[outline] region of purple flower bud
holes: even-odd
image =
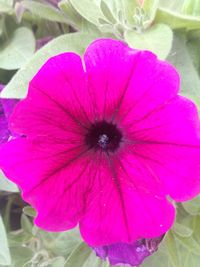
[[[93,247],[93,250],[97,253],[95,254],[104,260],[108,259],[111,265],[122,265],[120,264],[126,265],[129,267],[137,266],[141,264],[145,258],[149,256],[157,250],[159,244],[163,238],[163,234],[161,237],[150,239],[142,239],[137,241],[130,244],[122,243],[118,243],[105,246],[97,247]]]

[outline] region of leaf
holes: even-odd
[[[78,244],[80,244],[82,240],[79,233],[78,229],[73,229],[65,232],[57,233],[52,233],[44,231],[38,228],[34,227],[34,233],[35,237],[40,239],[44,245],[47,250],[52,252],[57,255],[66,257],[67,256],[76,248]]]
[[[96,25],[99,25],[99,19],[104,19],[105,21],[107,20],[103,13],[102,12],[100,8],[100,5],[98,5],[98,1],[96,0],[86,0],[82,1],[78,0],[70,0],[70,2],[76,11],[87,20],[92,23]]]
[[[62,10],[71,22],[69,23],[76,29],[81,29],[82,21],[83,19],[80,14],[78,14],[69,1],[70,0],[63,0],[58,3],[58,7]]]
[[[33,225],[30,221],[28,217],[24,214],[22,214],[21,219],[21,226],[25,233],[27,233],[31,235],[32,235],[32,231]]]
[[[151,24],[153,21],[155,17],[159,3],[159,0],[144,0],[144,2],[142,6],[143,10],[144,10],[145,14],[146,15],[148,20],[148,24]]]
[[[16,73],[8,84],[4,89],[2,93],[2,97],[7,98],[23,98],[26,96],[29,82],[36,73],[45,62],[49,58],[57,54],[65,52],[72,52],[72,51],[77,53],[82,54],[87,46],[91,41],[95,39],[95,35],[90,35],[87,33],[73,33],[71,34],[61,35],[50,42],[35,53],[33,57],[29,61],[29,62]]]
[[[140,7],[139,6],[138,1],[134,0],[132,1],[128,0],[124,0],[122,1],[118,1],[121,5],[121,9],[122,17],[124,17],[125,21],[127,21],[129,26],[133,26],[135,25],[135,21],[134,16],[136,11],[136,8]]]
[[[23,209],[24,214],[28,216],[33,217],[33,218],[36,217],[36,211],[30,206],[25,206]]]
[[[190,251],[195,254],[199,256],[200,256],[200,244],[192,237],[186,238],[188,237],[183,237],[179,235],[176,235],[176,238],[180,241],[181,245],[185,247],[188,251]]]
[[[11,263],[11,259],[9,250],[8,245],[7,238],[4,226],[3,221],[0,215],[0,264],[5,265],[10,265]]]
[[[70,22],[59,10],[55,8],[51,5],[43,4],[38,2],[25,0],[21,2],[22,6],[31,12],[32,14],[44,19],[48,20],[53,21],[64,23],[70,23]]]
[[[172,231],[177,234],[183,237],[190,237],[192,235],[193,231],[192,229],[182,224],[176,222],[173,226]]]
[[[86,244],[82,242],[77,246],[68,258],[64,266],[65,267],[82,267],[84,263],[84,262],[88,260],[88,258],[92,252],[92,251]]]
[[[186,40],[184,35],[180,32],[176,32],[174,36],[173,44],[171,52],[168,58],[169,62],[170,62],[176,67],[179,72],[181,80],[181,94],[185,96],[192,97],[199,97],[200,95],[200,80],[197,72],[193,64],[186,47]]]
[[[1,3],[4,3],[10,6],[14,6],[13,5],[14,0],[0,0]]]
[[[100,6],[101,10],[104,15],[108,20],[109,21],[113,24],[117,23],[116,22],[116,20],[112,13],[112,11],[109,7],[105,0],[101,0]]]
[[[200,39],[199,30],[197,33],[197,36],[194,36],[194,38],[190,40],[187,40],[186,46],[189,54],[193,63],[194,66],[200,77]]]
[[[167,25],[161,24],[156,24],[147,30],[141,33],[138,33],[134,31],[126,31],[124,36],[126,41],[131,47],[143,50],[149,50],[155,53],[161,59],[165,59],[169,53],[171,49],[172,45],[173,34],[171,30]]]
[[[198,196],[196,197],[191,200],[186,202],[182,202],[182,205],[187,212],[192,215],[200,215],[200,196]]]
[[[4,17],[2,17],[4,16],[0,17],[0,38],[2,34],[3,34],[4,30]]]
[[[31,30],[27,28],[23,27],[21,27],[14,31],[14,32],[11,37],[7,43],[0,47],[0,68],[4,69],[11,70],[17,69],[24,65],[30,58],[33,54],[35,49],[35,39],[33,34]]]
[[[51,261],[49,262],[51,267],[60,267],[64,266],[65,262],[65,258],[63,257],[57,257],[55,258]]]
[[[185,0],[183,5],[182,8],[182,13],[188,15],[196,16],[200,16],[200,0]]]
[[[12,258],[12,263],[11,267],[23,267],[27,266],[25,264],[33,257],[33,253],[31,249],[27,247],[23,246],[14,246],[10,248],[10,250]]]
[[[0,13],[5,13],[12,14],[13,8],[12,9],[13,4],[13,0],[0,0]]]
[[[1,170],[0,172],[0,191],[16,192],[19,192],[19,190],[17,186],[18,185],[16,185],[12,182],[6,178],[2,172]]]
[[[30,235],[30,234],[26,232],[26,234],[21,228],[20,230],[11,232],[7,234],[9,245],[10,247],[17,246],[19,247],[24,245],[25,243],[30,241],[33,237],[33,235]]]
[[[176,29],[185,28],[189,30],[196,29],[200,29],[200,18],[195,17],[193,16],[189,16],[183,15],[177,12],[164,8],[159,7],[157,11],[154,22],[157,23],[163,23],[169,25],[172,29]]]
[[[181,12],[182,7],[185,0],[167,0],[169,1],[163,0],[159,0],[159,6],[163,8],[169,9],[170,10],[175,11],[179,13]]]
[[[176,243],[174,236],[172,231],[168,231],[168,232],[165,237],[166,246],[167,248],[170,260],[173,267],[181,267],[179,257],[177,250],[178,249]]]
[[[169,267],[173,267],[169,265],[169,257],[167,253],[167,250],[165,241],[162,241],[158,248],[158,251],[154,253],[154,254],[149,257],[148,256],[140,266],[141,267]],[[158,265],[159,262],[159,266]]]

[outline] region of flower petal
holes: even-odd
[[[10,126],[12,130],[20,134],[33,137],[40,134],[42,136],[46,135],[59,136],[59,131],[62,133],[68,131],[74,132],[79,134],[86,129],[90,121],[88,113],[90,112],[90,104],[89,102],[86,88],[85,75],[80,57],[73,53],[64,53],[49,59],[31,81],[29,87],[28,95],[26,99],[22,101],[17,106],[11,120]]]
[[[84,57],[89,86],[96,104],[96,112],[101,119],[114,120],[118,122],[128,115],[129,115],[128,120],[136,119],[141,116],[143,116],[177,95],[179,88],[179,77],[176,71],[170,64],[158,60],[155,55],[148,51],[138,51],[129,48],[125,43],[109,39],[101,39],[92,43],[87,49]]]
[[[37,210],[38,215],[35,221],[35,224],[47,230],[59,231],[66,230],[75,226],[82,215],[84,208],[84,195],[87,188],[87,184],[91,181],[88,179],[89,171],[92,176],[92,167],[91,158],[83,148],[79,146],[69,149],[67,149],[61,145],[57,144],[49,144],[49,146],[45,146],[37,140],[32,141],[21,138],[10,141],[2,147],[0,157],[0,166],[7,176],[21,187],[23,191],[23,196],[24,200],[31,204]]]
[[[174,200],[179,201],[187,200],[197,195],[200,191],[200,122],[198,116],[198,112],[194,104],[189,99],[178,96],[164,105],[160,109],[137,121],[133,120],[131,124],[127,125],[130,131],[129,136],[132,143],[132,152],[137,156],[141,163],[148,166],[163,183],[163,186],[166,190],[166,194],[169,194]]]
[[[84,239],[89,245],[94,246],[106,245],[119,242],[130,243],[142,238],[149,238],[159,236],[166,232],[171,226],[174,220],[175,212],[173,205],[166,200],[164,193],[160,188],[159,182],[152,175],[150,178],[149,170],[144,168],[134,156],[124,154],[120,159],[115,159],[110,156],[109,160],[102,158],[99,167],[99,175],[94,179],[92,190],[88,198],[87,209],[83,217],[80,222],[80,227],[81,233]]]
[[[135,67],[137,55],[137,51],[131,49],[124,43],[119,41],[108,39],[101,39],[92,43],[87,49],[84,56],[84,59],[86,67],[86,73],[88,81],[88,86],[91,96],[93,100],[94,112],[98,120],[106,119],[110,119],[117,108],[122,97],[127,87],[132,76],[133,71]]]

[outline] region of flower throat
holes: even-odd
[[[105,121],[103,121],[92,124],[87,133],[85,139],[87,146],[96,150],[100,149],[106,151],[114,151],[119,147],[122,137],[122,135],[118,128],[113,123],[109,123]]]

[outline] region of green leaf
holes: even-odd
[[[53,267],[63,267],[65,263],[65,258],[63,257],[57,257],[55,258],[49,262],[50,266]]]
[[[13,5],[14,0],[0,0],[1,3],[4,3],[10,6],[14,6]]]
[[[33,217],[33,218],[36,217],[36,211],[30,206],[25,206],[23,209],[24,214],[28,216]]]
[[[165,240],[169,256],[171,263],[173,267],[181,267],[179,257],[177,250],[177,247],[175,239],[172,231],[170,231],[166,234],[165,239]]]
[[[119,5],[119,7],[121,11],[122,17],[124,17],[124,20],[127,21],[129,26],[133,26],[135,25],[135,21],[134,17],[136,10],[139,6],[138,2],[135,0],[132,1],[128,0],[124,0],[122,1],[118,1],[121,6],[121,8]]]
[[[32,235],[32,231],[33,225],[30,221],[28,217],[24,214],[22,214],[21,219],[21,226],[25,233],[27,233],[31,235]]]
[[[192,16],[187,16],[171,10],[159,7],[157,11],[154,22],[157,23],[163,23],[168,25],[173,29],[178,29],[185,28],[189,30],[194,29],[200,29],[200,18]]]
[[[179,235],[183,237],[190,237],[192,235],[193,231],[192,229],[182,224],[176,222],[173,226],[172,230],[174,233]]]
[[[69,1],[70,0],[63,0],[58,3],[58,6],[66,16],[71,21],[70,24],[76,29],[81,29],[82,23],[83,18],[82,18],[80,14],[78,14]]]
[[[136,48],[143,50],[149,50],[155,53],[161,59],[165,59],[169,53],[171,49],[172,45],[173,34],[171,30],[167,25],[161,24],[155,24],[150,28],[142,33],[138,33],[134,31],[126,31],[124,36],[126,41],[131,47]]]
[[[19,192],[19,190],[17,186],[12,182],[6,178],[2,172],[0,170],[0,190],[2,191],[15,192]]]
[[[49,58],[60,53],[67,52],[72,52],[72,51],[77,53],[82,54],[87,46],[91,41],[95,39],[95,35],[90,35],[87,33],[74,33],[72,34],[68,34],[57,37],[39,50],[38,50],[25,66],[18,71],[13,77],[12,79],[4,89],[2,93],[2,97],[7,98],[23,98],[26,96],[29,82],[36,73],[45,62]]]
[[[4,31],[4,17],[3,16],[1,17],[0,15],[0,38],[3,33]]]
[[[187,212],[192,215],[200,215],[200,196],[198,196],[196,197],[191,200],[186,202],[182,202],[182,205]]]
[[[0,13],[7,13],[12,14],[13,10],[13,0],[0,0]]]
[[[107,20],[102,11],[101,10],[100,5],[97,3],[100,1],[94,0],[86,0],[82,1],[78,0],[70,0],[70,2],[76,11],[87,20],[92,23],[96,25],[99,25],[99,19],[104,19],[106,22]]]
[[[27,28],[23,27],[16,29],[15,31],[12,35],[8,42],[1,46],[0,49],[0,68],[5,69],[11,70],[20,68],[22,66],[28,61],[33,54],[35,49],[35,39],[33,34],[31,30]]]
[[[185,96],[192,97],[199,97],[200,95],[200,80],[197,72],[189,55],[188,51],[186,47],[186,40],[185,35],[180,32],[176,32],[174,36],[173,45],[171,52],[168,58],[169,61],[176,67],[179,72],[181,80],[181,94]]]
[[[158,251],[154,253],[154,254],[149,257],[147,257],[141,265],[140,267],[173,267],[170,264],[170,262],[169,257],[167,253],[166,242],[164,241],[162,241],[158,248]],[[159,266],[158,265],[159,262]]]
[[[181,12],[182,7],[185,0],[167,0],[169,1],[163,0],[159,0],[159,6],[163,8],[169,9],[170,10],[175,11],[179,13]]]
[[[184,246],[186,249],[199,256],[200,254],[200,244],[192,237],[183,237],[179,235],[176,235],[177,240],[178,239],[182,246]]]
[[[187,44],[186,42],[187,49],[192,61],[195,68],[199,75],[200,77],[200,31],[195,31],[197,36],[194,36],[194,38],[190,40],[187,39]],[[194,32],[193,34],[195,34]]]
[[[33,237],[33,235],[28,234],[30,233],[25,232],[22,229],[8,233],[7,238],[8,236],[8,242],[10,247],[17,246],[19,247],[24,245],[25,243],[30,241]]]
[[[77,246],[68,258],[64,266],[65,267],[82,267],[84,264],[88,259],[92,252],[92,251],[86,244],[82,242]]]
[[[12,258],[12,263],[11,267],[25,267],[27,262],[30,261],[33,256],[33,253],[31,249],[27,247],[23,246],[14,246],[10,248],[10,250]]]
[[[59,10],[55,8],[51,5],[43,4],[38,2],[25,0],[21,2],[22,6],[31,12],[32,14],[44,19],[48,20],[53,21],[64,23],[70,23],[70,22]]]
[[[10,265],[11,263],[11,259],[9,250],[8,245],[7,238],[4,226],[3,221],[0,215],[0,264],[5,265]]]
[[[182,8],[182,13],[188,15],[196,16],[200,16],[200,0],[185,0],[183,5]]]
[[[41,240],[47,250],[57,255],[66,257],[67,256],[82,242],[78,229],[74,229],[64,232],[58,233],[54,233],[43,231],[42,230],[35,227],[34,227],[33,231],[33,235]]]
[[[100,6],[101,10],[104,15],[108,20],[109,21],[113,24],[117,23],[116,22],[116,20],[113,14],[112,15],[112,11],[109,6],[105,0],[101,0],[101,2]]]
[[[155,17],[159,3],[159,0],[144,0],[144,2],[142,6],[143,9],[148,21],[149,26],[153,21]]]

